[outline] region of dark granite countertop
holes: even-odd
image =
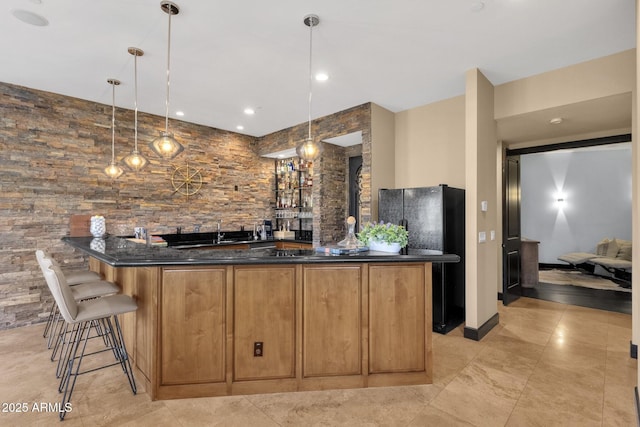
[[[149,246],[116,236],[109,236],[104,239],[97,239],[90,237],[64,237],[62,240],[73,247],[111,266],[119,267],[181,265],[220,265],[243,264],[269,264],[359,262],[441,262],[446,263],[459,262],[458,255],[442,253],[438,251],[419,249],[408,249],[406,254],[394,254],[372,251],[341,255],[334,255],[317,252],[313,249],[275,249],[275,240],[247,242],[239,242],[235,244],[249,245],[251,249],[233,249],[234,243],[224,244],[225,249],[204,246],[178,249],[173,247],[159,246]]]

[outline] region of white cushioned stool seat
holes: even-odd
[[[77,270],[67,271],[63,270],[68,284],[71,286],[94,281],[102,280],[101,275],[95,272],[87,270]]]
[[[94,281],[77,284],[71,287],[71,291],[76,301],[80,301],[100,297],[120,293],[120,288],[112,282],[101,280],[99,281]]]

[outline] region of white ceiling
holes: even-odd
[[[326,71],[331,79],[314,83],[312,116],[320,117],[370,101],[395,112],[464,94],[464,72],[476,66],[496,85],[635,47],[635,2],[631,0],[485,0],[482,10],[475,10],[481,2],[473,0],[238,0],[232,1],[176,0],[181,12],[172,19],[170,116],[180,109],[186,113],[181,120],[233,131],[243,124],[242,134],[260,136],[308,121],[308,98],[309,29],[303,23],[303,17],[311,12],[320,16],[320,24],[314,30],[313,55],[314,71]],[[123,81],[116,91],[116,105],[133,109],[133,57],[126,52],[129,46],[141,48],[146,54],[138,59],[138,110],[164,116],[168,16],[160,10],[160,0],[4,0],[0,20],[0,81],[111,105],[110,77]],[[47,18],[49,26],[39,27],[23,23],[10,13],[14,10],[28,10]],[[256,114],[250,117],[242,113],[245,107],[255,108]],[[109,125],[110,117],[95,119]]]

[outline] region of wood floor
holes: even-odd
[[[538,299],[573,305],[598,309],[627,314],[631,314],[632,310],[631,297],[631,293],[625,292],[595,289],[588,288],[570,285],[559,285],[540,283],[532,288],[523,288],[523,296]]]

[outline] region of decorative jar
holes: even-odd
[[[105,218],[102,216],[92,216],[90,220],[90,231],[91,235],[97,238],[101,238],[105,236],[106,232],[106,227]]]

